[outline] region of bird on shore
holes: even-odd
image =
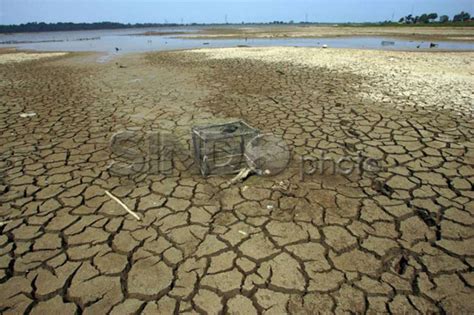
[[[115,48],[115,49],[117,53],[120,49],[116,47]]]

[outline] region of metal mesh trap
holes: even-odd
[[[194,157],[197,165],[198,165],[203,176],[231,174],[239,172],[242,168],[246,167],[245,148],[250,141],[259,135],[260,131],[250,126],[241,120],[227,123],[202,126],[196,126],[192,128],[192,136],[194,151]]]

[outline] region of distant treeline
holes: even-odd
[[[442,23],[447,23],[451,22],[456,23],[468,22],[474,20],[469,13],[463,11],[453,16],[452,21],[449,16],[445,15],[438,16],[438,13],[425,13],[417,16],[410,14],[406,16],[400,18],[399,23],[412,24],[419,24]]]
[[[159,27],[196,26],[211,26],[234,25],[238,24],[224,23],[192,23],[188,24],[168,23],[146,23],[126,24],[114,22],[81,23],[63,22],[55,23],[33,22],[16,25],[0,25],[0,33],[44,32],[57,31],[103,30],[104,29],[119,29],[136,28]],[[474,20],[468,12],[462,12],[457,15],[455,15],[451,21],[448,16],[443,15],[438,18],[437,13],[423,14],[420,16],[415,16],[409,15],[400,19],[398,23],[392,21],[357,23],[345,22],[347,23],[323,23],[302,21],[298,22],[293,20],[287,21],[274,21],[265,23],[245,22],[237,23],[243,25],[280,25],[291,25],[295,24],[306,25],[329,25],[352,26],[377,26],[410,25],[422,26],[426,25],[447,26],[474,26]]]
[[[16,25],[0,25],[0,33],[36,32],[57,31],[91,30],[112,29],[139,28],[152,27],[167,26],[178,26],[178,24],[169,23],[167,24],[150,23],[134,24],[125,24],[113,22],[84,23],[61,22],[57,23],[32,22],[24,24]]]

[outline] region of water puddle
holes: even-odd
[[[474,43],[470,42],[451,41],[443,41],[429,42],[381,37],[355,37],[321,38],[314,39],[302,38],[235,39],[188,39],[182,38],[182,32],[194,32],[198,29],[174,29],[170,28],[160,29],[134,29],[60,32],[26,33],[8,35],[0,34],[0,47],[16,47],[20,49],[48,51],[91,51],[108,53],[101,56],[97,61],[101,63],[108,62],[119,53],[157,51],[204,48],[211,47],[256,47],[279,46],[316,47],[349,48],[387,50],[427,50],[431,51],[442,50],[474,50]],[[147,32],[156,35],[146,36],[140,35]]]

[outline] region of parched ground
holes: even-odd
[[[6,314],[29,313],[145,313],[149,314],[188,313],[359,313],[445,313],[466,314],[474,312],[474,240],[474,141],[473,53],[420,53],[298,48],[247,49],[241,48],[124,56],[107,64],[97,64],[92,54],[73,54],[28,61],[0,63],[0,173],[0,311]],[[202,178],[195,167],[186,168],[187,162],[178,163],[172,174],[138,173],[124,178],[110,173],[109,167],[118,157],[110,151],[110,139],[116,132],[127,130],[143,135],[156,130],[173,134],[183,144],[189,144],[191,125],[223,121],[240,118],[261,129],[284,138],[294,156],[287,170],[274,178],[253,176],[242,183],[228,186],[229,176]],[[299,161],[302,156],[316,157],[323,152],[332,157],[354,157],[359,153],[378,161],[378,172],[347,175],[310,175],[301,181]],[[143,219],[139,222],[105,194],[106,189],[118,197]],[[21,117],[21,113],[36,113],[30,117]]]

